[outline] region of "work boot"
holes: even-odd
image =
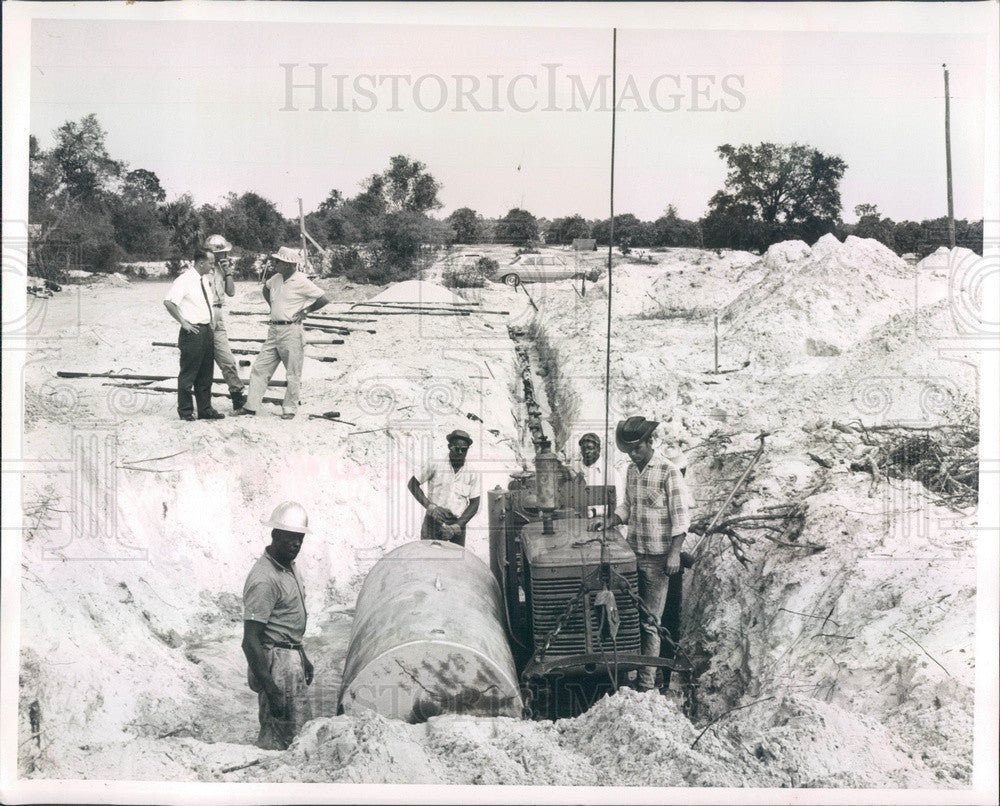
[[[215,420],[222,419],[226,416],[224,414],[213,409],[209,409],[208,411],[199,414],[198,419],[203,420]]]
[[[230,392],[231,401],[232,399],[233,411],[235,412],[242,408],[248,399],[241,389],[235,389]]]
[[[252,410],[247,409],[242,407],[234,411],[235,416],[252,416],[256,414],[256,412]]]
[[[183,421],[189,422],[193,422],[197,419],[194,414],[188,413],[179,414],[179,418]]]

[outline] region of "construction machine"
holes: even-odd
[[[559,685],[570,699],[599,697],[601,687],[614,688],[641,666],[655,666],[676,671],[688,671],[674,659],[641,655],[641,622],[651,614],[643,614],[637,588],[638,580],[636,556],[615,528],[594,532],[587,529],[593,518],[614,512],[616,493],[614,485],[590,486],[560,463],[544,436],[536,442],[535,469],[513,474],[507,488],[488,491],[491,569],[499,585],[506,627],[520,677],[533,689],[536,703],[544,696],[550,717],[566,710],[558,695]]]

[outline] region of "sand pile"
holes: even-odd
[[[850,715],[837,707],[792,696],[778,696],[775,700],[737,712],[699,739],[699,733],[673,700],[624,689],[603,699],[581,716],[549,723],[450,716],[435,717],[420,725],[407,725],[372,714],[311,721],[287,755],[240,774],[243,781],[332,781],[336,782],[628,786],[916,786],[933,784],[933,776],[922,763],[909,759],[895,738],[868,720]]]
[[[614,290],[613,311],[615,315],[663,319],[710,315],[726,305],[759,276],[761,260],[758,256],[743,251],[713,251],[683,248],[648,254],[657,261],[654,265],[623,262],[615,266],[612,286]],[[592,290],[607,299],[607,277],[596,282]]]
[[[968,423],[977,418],[979,382],[978,369],[980,358],[975,351],[954,350],[958,336],[950,302],[942,301],[894,315],[841,355],[827,362],[822,371],[788,385],[782,396],[789,412],[804,411],[815,417],[839,418],[845,421],[858,419],[867,424],[898,421],[914,424],[934,424],[943,422]]]
[[[830,236],[818,244],[819,250],[811,250],[799,241],[772,245],[764,259],[765,274],[758,282],[744,291],[724,309],[721,319],[727,326],[726,340],[740,344],[759,360],[770,363],[787,363],[812,355],[835,355],[848,347],[874,326],[906,306],[907,298],[906,278],[908,265],[875,240],[850,237],[837,248]]]
[[[436,303],[449,303],[463,302],[463,299],[439,284],[420,280],[409,280],[393,284],[380,293],[372,297],[369,301],[376,302],[415,303],[423,304]]]
[[[942,246],[918,262],[916,268],[919,273],[939,272],[946,276],[951,275],[974,262],[980,260],[980,256],[971,250],[963,247],[956,247],[952,249]]]

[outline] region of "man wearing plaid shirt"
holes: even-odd
[[[684,479],[678,467],[667,459],[655,455],[652,445],[652,435],[659,423],[635,416],[619,422],[616,431],[616,444],[631,460],[627,473],[625,493],[609,525],[628,524],[628,544],[637,555],[638,594],[655,624],[644,618],[642,622],[641,648],[644,655],[658,657],[660,648],[659,620],[665,604],[670,577],[681,572],[681,549],[690,524],[689,495]],[[639,670],[637,685],[641,692],[655,688],[655,667],[647,666]],[[591,528],[602,529],[604,524],[598,523]]]

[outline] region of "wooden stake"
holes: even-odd
[[[717,375],[719,372],[719,348],[718,325],[718,314],[716,314],[714,318],[714,371]]]

